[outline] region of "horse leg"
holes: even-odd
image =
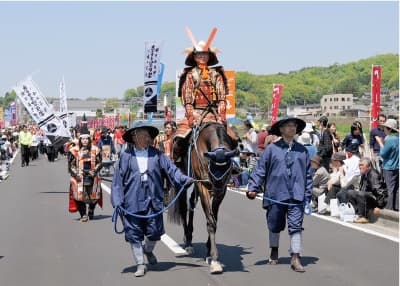
[[[186,226],[186,231],[185,236],[186,238],[185,249],[189,256],[194,254],[194,249],[192,245],[193,231],[193,224],[194,212],[193,210],[189,210],[188,213],[188,220]]]
[[[181,220],[180,220],[182,224],[184,233],[183,241],[184,243],[184,248],[186,252],[190,255],[194,254],[194,249],[192,245],[193,224],[193,220],[194,212],[193,210],[189,209],[186,204],[187,203],[186,198],[186,194],[185,194],[181,197],[180,204],[180,209],[179,213]],[[191,208],[193,209],[194,205],[194,199],[191,198],[190,202],[191,204]]]
[[[207,256],[211,256],[210,271],[213,274],[222,273],[222,266],[218,259],[218,251],[216,246],[215,235],[217,227],[217,214],[220,202],[216,203],[214,198],[210,203],[211,198],[207,189],[202,186],[201,190],[203,198],[202,199],[202,206],[206,217],[208,234],[209,234],[207,242]],[[211,206],[212,203],[212,208]]]

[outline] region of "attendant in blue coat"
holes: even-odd
[[[194,180],[182,174],[178,168],[174,165],[170,159],[157,149],[151,146],[155,137],[159,133],[158,129],[142,122],[137,122],[134,127],[128,130],[124,133],[123,138],[126,142],[131,143],[129,148],[122,153],[117,167],[115,171],[111,189],[111,202],[113,207],[121,206],[131,213],[142,215],[150,215],[159,212],[163,207],[164,192],[163,187],[165,177],[179,190],[183,185],[188,185]],[[163,216],[161,215],[147,219],[136,218],[129,215],[124,215],[123,222],[126,241],[130,243],[137,266],[136,277],[144,276],[148,268],[144,265],[144,255],[146,255],[149,264],[156,264],[157,260],[153,252],[156,243],[164,233]]]
[[[310,162],[307,149],[301,144],[294,140],[295,135],[301,133],[306,124],[303,120],[291,117],[287,117],[276,122],[271,129],[272,134],[283,137],[278,141],[271,144],[267,147],[258,161],[249,178],[248,190],[247,195],[249,199],[255,198],[256,194],[261,191],[263,186],[264,191],[263,206],[267,211],[266,215],[269,232],[269,240],[271,252],[269,264],[278,264],[278,253],[280,232],[284,230],[287,217],[290,240],[291,268],[297,272],[305,272],[300,260],[302,248],[302,230],[304,211],[304,207],[303,202],[310,202],[312,193],[312,175]],[[294,204],[289,206],[278,203],[280,202]]]

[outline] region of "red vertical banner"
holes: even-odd
[[[114,116],[109,116],[109,128],[112,130],[114,130],[115,125],[114,127],[115,121],[114,122],[115,118]]]
[[[381,82],[380,84],[381,78],[381,67],[379,66],[372,66],[371,95],[371,129],[374,128],[378,127],[378,119],[380,111],[380,97],[381,93],[380,89]]]
[[[108,128],[108,117],[106,116],[104,116],[102,120],[102,126]]]
[[[280,100],[283,89],[284,86],[281,84],[273,84],[273,94],[272,98],[271,115],[271,119],[270,123],[271,127],[277,120],[277,117],[278,113]]]

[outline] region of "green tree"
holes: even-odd
[[[137,97],[138,97],[138,93],[137,92],[135,89],[131,88],[131,89],[126,90],[123,97],[124,100],[129,102],[130,101],[132,100],[132,98]]]
[[[106,113],[112,112],[120,106],[118,98],[108,98],[105,103],[104,110],[105,114]]]
[[[98,109],[100,108],[96,109],[96,118],[102,118],[103,113],[102,110],[103,109]]]
[[[0,97],[0,106],[7,107],[11,104],[10,103],[15,101],[17,96],[15,91],[13,90],[9,92],[6,92],[4,97]]]

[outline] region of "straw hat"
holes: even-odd
[[[305,121],[304,121],[301,119],[294,117],[289,116],[285,116],[285,117],[278,121],[274,123],[271,128],[270,134],[281,136],[280,127],[286,123],[290,121],[294,121],[297,125],[296,134],[300,134],[305,127],[306,125]]]
[[[134,123],[133,127],[129,129],[123,134],[123,138],[126,142],[133,143],[132,136],[133,132],[138,129],[147,129],[152,139],[153,139],[159,134],[159,130],[155,127],[147,124],[147,123],[140,121],[138,121]]]
[[[394,119],[386,119],[388,120],[384,123],[379,125],[382,126],[383,126],[393,130],[397,132],[399,132],[398,125],[397,126],[397,121]]]

